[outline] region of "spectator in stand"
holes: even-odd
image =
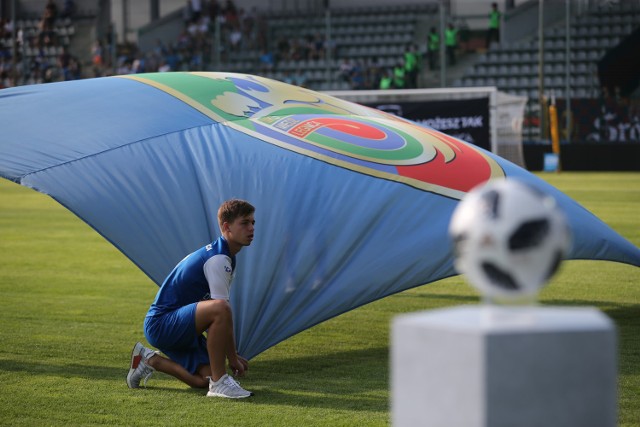
[[[243,9],[239,10],[241,30],[248,49],[256,49],[257,33],[257,13],[255,5],[251,10],[247,11]]]
[[[339,67],[339,74],[341,79],[346,82],[349,83],[351,82],[351,77],[353,70],[354,66],[350,59],[346,58],[343,58]]]
[[[55,45],[55,25],[58,14],[57,6],[54,0],[48,0],[41,19],[39,23],[39,41],[41,45],[48,46]]]
[[[487,33],[486,44],[486,48],[489,49],[492,42],[500,43],[500,34],[501,14],[499,10],[496,2],[493,2],[491,8],[489,15],[489,24]]]
[[[1,60],[0,62],[0,89],[8,88],[12,86],[10,77],[10,71],[3,67]]]
[[[391,89],[393,85],[393,75],[392,70],[388,69],[390,68],[385,68],[379,83],[379,89],[384,90]]]
[[[325,56],[324,36],[319,33],[316,33],[310,45],[310,59],[316,60],[323,59]]]
[[[138,52],[135,57],[135,58],[132,63],[131,69],[132,73],[143,73],[147,71],[146,68],[146,61],[144,55],[140,52]]]
[[[16,31],[16,40],[17,46],[21,48],[25,45],[25,41],[28,41],[28,37],[26,40],[25,38],[25,34],[24,29],[21,25]],[[12,26],[11,31],[13,31],[13,27]]]
[[[71,60],[69,66],[69,75],[72,80],[78,80],[82,78],[82,66],[78,58],[72,55]]]
[[[445,46],[446,50],[447,58],[449,65],[456,65],[456,54],[458,47],[458,31],[452,23],[450,23],[445,31]]]
[[[169,72],[171,71],[171,67],[169,65],[166,61],[167,60],[162,59],[158,68],[158,72]]]
[[[277,61],[284,61],[290,59],[290,53],[291,47],[289,43],[288,39],[281,35],[278,40],[276,45],[277,51]]]
[[[289,59],[292,60],[297,61],[303,59],[303,49],[298,39],[292,39],[290,45],[289,55]]]
[[[104,62],[104,51],[103,46],[100,40],[96,40],[92,47],[92,57],[93,77],[99,77],[103,76]]]
[[[216,18],[217,20],[222,13],[220,5],[217,0],[210,0],[208,3],[208,15],[211,23],[215,23]]]
[[[30,71],[34,82],[46,82],[46,77],[50,75],[47,71],[52,67],[45,49],[44,46],[39,45],[36,39],[36,46],[37,51],[36,55],[32,57],[31,67]]]
[[[174,71],[178,69],[180,60],[179,56],[176,51],[174,46],[170,46],[167,48],[167,52],[164,58],[166,65],[169,69],[169,71]]]
[[[69,19],[73,18],[76,12],[76,5],[74,1],[72,0],[65,0],[64,2],[62,11],[60,15],[63,18]]]
[[[118,65],[116,69],[116,75],[122,75],[131,74],[132,72],[131,66],[131,62],[128,58],[121,56],[118,60]]]
[[[161,55],[157,55],[155,52],[151,51],[144,54],[145,58],[145,70],[148,72],[157,72],[163,59]]]
[[[399,60],[396,64],[393,69],[393,87],[396,89],[404,89],[406,82],[406,74],[405,65],[403,60]]]
[[[351,89],[356,90],[360,90],[365,89],[365,71],[363,65],[361,61],[357,60],[354,65],[351,74],[351,78],[350,83],[351,85]]]
[[[404,53],[404,61],[405,65],[406,77],[405,87],[410,89],[417,88],[417,79],[421,61],[417,46],[414,44],[409,44]]]
[[[11,35],[12,30],[10,30],[10,21],[5,20],[4,18],[0,17],[0,40],[8,39],[12,36]]]
[[[202,49],[195,50],[197,51],[192,52],[189,64],[188,70],[191,71],[202,71],[204,66],[204,55]]]
[[[191,6],[191,20],[196,22],[199,21],[202,15],[202,5],[201,0],[190,0]]]
[[[63,80],[67,81],[70,80],[74,80],[71,67],[71,62],[72,58],[66,46],[63,46],[62,51],[57,59],[57,64],[61,71]]]
[[[156,39],[156,44],[153,50],[154,53],[160,57],[164,57],[167,53],[167,49],[163,41],[159,38]]]
[[[53,82],[57,80],[59,76],[58,70],[56,67],[53,66],[49,67],[45,70],[42,80],[42,83],[49,83]]]
[[[0,71],[2,71],[2,68],[5,62],[7,63],[11,63],[11,51],[9,46],[4,46],[0,43]]]
[[[222,11],[224,18],[224,22],[228,29],[232,29],[237,27],[239,25],[237,8],[232,0],[227,0],[224,7]]]
[[[192,41],[197,41],[202,38],[206,37],[208,32],[209,27],[208,22],[209,18],[202,16],[196,20],[195,19],[188,25],[187,30]]]
[[[299,68],[298,68],[296,72],[293,76],[293,84],[294,84],[301,87],[306,87],[307,82],[308,78],[305,71],[303,69]]]
[[[283,82],[285,83],[294,85],[295,84],[295,80],[290,70],[286,70],[282,79]]]
[[[48,0],[45,6],[45,10],[44,11],[42,20],[45,21],[45,25],[49,28],[53,30],[55,26],[58,15],[58,8],[56,2],[53,0]]]
[[[189,47],[191,43],[191,39],[187,28],[186,26],[181,32],[178,37],[176,41],[176,49],[180,50]]]
[[[427,40],[427,47],[429,66],[430,70],[435,70],[437,66],[440,44],[440,38],[436,28],[432,27],[428,35]]]
[[[264,73],[272,71],[274,67],[275,63],[274,57],[272,53],[263,49],[262,48],[259,59],[260,65],[260,71]]]
[[[378,58],[373,56],[368,63],[366,69],[366,89],[378,89],[380,85],[380,81],[383,75],[383,71],[379,64]]]
[[[311,54],[313,47],[313,36],[308,34],[299,38],[299,44],[301,52],[301,56],[303,60],[311,59]]]
[[[231,50],[235,52],[239,51],[241,49],[243,40],[242,39],[242,33],[239,24],[236,24],[232,29],[229,35],[229,42]]]

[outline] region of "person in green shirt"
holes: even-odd
[[[427,51],[428,55],[429,67],[431,70],[435,70],[437,65],[437,61],[439,48],[440,44],[440,38],[438,33],[435,27],[432,27],[428,35],[427,40]]]
[[[486,46],[488,50],[490,48],[490,44],[494,41],[498,43],[500,42],[500,30],[501,14],[499,10],[496,2],[492,3],[492,8],[489,14],[489,25],[487,33]]]
[[[407,45],[404,55],[406,81],[405,82],[405,88],[417,88],[417,78],[420,67],[420,56],[418,52],[417,46],[415,44]]]
[[[456,65],[456,53],[458,45],[458,31],[453,24],[449,24],[445,32],[445,47],[449,65]]]
[[[391,70],[387,69],[385,69],[379,83],[379,89],[383,90],[390,89],[392,88],[393,80]]]
[[[404,89],[405,87],[406,72],[405,69],[404,61],[400,60],[393,68],[393,87],[396,89]]]

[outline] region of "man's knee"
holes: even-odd
[[[196,310],[196,324],[200,327],[197,329],[206,329],[213,323],[230,321],[232,317],[232,312],[230,304],[227,300],[219,299],[203,301],[198,303]]]

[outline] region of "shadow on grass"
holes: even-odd
[[[442,294],[434,293],[422,292],[418,294],[405,294],[401,293],[393,296],[394,298],[421,299],[425,299],[430,301],[435,300],[444,300],[453,303],[457,302],[462,303],[478,303],[479,299],[479,296],[473,295],[464,295]],[[447,306],[451,306],[448,303]]]
[[[109,367],[102,367],[72,364],[60,365],[34,362],[30,361],[20,361],[4,359],[0,361],[0,371],[13,372],[22,372],[26,375],[31,375],[38,374],[56,376],[68,378],[72,377],[92,379],[111,379],[118,378],[122,379],[124,385],[126,386],[125,380],[128,369],[120,369]]]
[[[247,378],[241,378],[242,385],[255,392],[257,396],[247,401],[253,404],[281,405],[325,408],[335,410],[352,410],[382,412],[388,412],[388,347],[379,347],[313,356],[261,361],[259,357],[251,363],[251,369]],[[49,364],[45,361],[40,362],[20,360],[0,359],[0,372],[15,372],[28,376],[35,375],[55,376],[63,378],[84,378],[90,380],[112,380],[126,389],[125,378],[128,369],[74,364]],[[205,396],[206,390],[189,388],[176,381],[176,388],[153,384],[154,378],[151,378],[145,392],[159,391],[173,393],[184,393]],[[159,374],[158,379],[174,381],[168,376]]]
[[[328,409],[334,411],[356,411],[380,413],[380,414],[389,412],[388,400],[388,396],[380,397],[351,397],[347,399],[343,396],[334,395],[325,393],[314,395],[308,395],[292,394],[287,391],[275,390],[270,387],[253,389],[257,393],[251,398],[246,400],[246,402],[254,405],[277,405],[294,407]]]
[[[389,350],[387,346],[308,356],[262,361],[259,357],[251,362],[250,380],[245,380],[256,388],[256,403],[280,404],[284,405],[379,412],[388,412],[388,378]]]

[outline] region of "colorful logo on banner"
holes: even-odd
[[[124,76],[154,86],[182,100],[218,122],[261,140],[335,165],[373,176],[403,183],[427,191],[458,199],[475,186],[493,178],[504,176],[504,172],[492,158],[473,146],[442,133],[386,113],[298,87],[255,76],[221,73],[163,73],[151,75]]]

